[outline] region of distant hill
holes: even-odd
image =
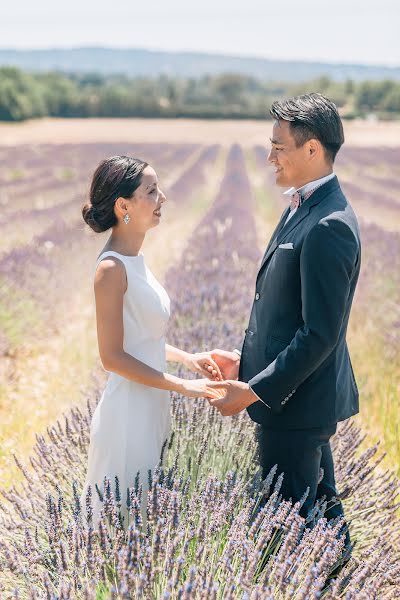
[[[355,81],[391,79],[400,80],[400,67],[389,67],[368,65],[334,64],[298,61],[282,61],[248,57],[200,53],[153,51],[138,49],[123,49],[92,47],[85,48],[28,50],[0,49],[0,66],[13,65],[26,70],[35,71],[57,70],[67,72],[96,72],[104,74],[114,74],[119,73],[131,76],[145,76],[162,74],[197,78],[207,74],[214,75],[225,72],[231,72],[251,75],[264,80],[297,82],[310,80],[325,75],[336,81],[351,79]]]

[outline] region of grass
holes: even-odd
[[[21,169],[16,168],[9,170],[7,174],[7,178],[11,181],[17,181],[23,179],[25,176],[25,172]]]
[[[360,392],[360,412],[356,419],[367,433],[370,442],[380,442],[387,455],[385,464],[395,469],[400,476],[400,422],[398,406],[398,401],[400,386],[400,374],[399,370],[400,358],[399,351],[383,341],[381,335],[378,324],[370,318],[366,317],[361,298],[359,302],[355,302],[348,335],[349,348]]]
[[[4,279],[0,278],[0,288],[1,292],[0,301],[0,329],[6,337],[9,345],[9,352],[13,352],[23,344],[26,330],[37,325],[40,321],[42,315],[40,309],[36,304],[24,291],[9,287]]]
[[[1,477],[6,487],[20,480],[20,475],[10,453],[16,448],[22,456],[28,456],[35,441],[35,435],[57,419],[62,411],[68,410],[72,399],[79,398],[85,388],[89,387],[93,370],[97,360],[97,349],[93,319],[91,315],[83,319],[78,328],[71,317],[70,324],[64,323],[62,335],[33,344],[23,352],[17,353],[10,367],[12,374],[6,386],[2,385],[0,416],[2,423],[0,443],[1,462],[0,467]],[[79,312],[77,303],[75,310]]]
[[[77,176],[76,175],[75,171],[69,168],[66,167],[61,169],[57,172],[57,178],[60,180],[64,181],[68,181],[73,179]]]

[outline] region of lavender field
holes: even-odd
[[[92,280],[95,259],[106,238],[88,233],[79,214],[93,169],[103,156],[127,153],[147,159],[155,168],[169,199],[165,219],[145,243],[146,261],[168,290],[173,303],[169,342],[192,351],[219,347],[231,349],[241,343],[252,300],[257,267],[270,234],[286,204],[266,165],[267,150],[259,145],[222,147],[216,144],[104,143],[0,147],[0,196],[2,232],[0,243],[0,409],[1,413],[0,452],[2,483],[0,503],[0,598],[39,599],[250,599],[397,599],[400,595],[399,459],[400,251],[400,149],[344,147],[339,156],[336,171],[361,223],[363,250],[362,271],[350,323],[349,346],[360,391],[361,414],[340,426],[333,442],[338,486],[356,545],[351,561],[329,587],[326,580],[341,556],[344,540],[336,536],[342,523],[327,522],[320,505],[318,525],[307,531],[297,505],[279,500],[279,487],[260,482],[253,425],[246,415],[224,419],[205,402],[172,395],[173,433],[159,468],[152,474],[146,527],[141,521],[139,488],[129,490],[131,525],[126,533],[119,524],[116,509],[126,499],[124,491],[109,482],[100,536],[83,526],[82,514],[90,510],[90,497],[85,507],[79,504],[88,447],[90,422],[104,379],[96,348]],[[261,493],[269,498],[260,510]]]

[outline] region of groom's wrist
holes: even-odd
[[[271,406],[260,397],[254,390],[249,383],[249,389],[253,394],[257,402],[258,401],[259,401],[270,409],[271,409]]]
[[[247,400],[247,406],[249,406],[254,403],[259,401],[260,399],[255,393],[249,385],[247,385],[247,394],[246,392]]]

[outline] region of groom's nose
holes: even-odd
[[[268,155],[267,160],[268,162],[272,162],[276,159],[275,152],[273,148],[271,148]]]

